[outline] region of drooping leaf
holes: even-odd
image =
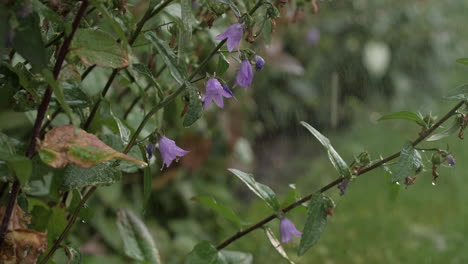
[[[241,14],[239,10],[232,0],[215,0],[215,1],[226,4],[230,7],[233,12],[238,18],[241,17]]]
[[[16,176],[22,186],[24,186],[28,181],[32,173],[32,163],[30,159],[26,157],[14,154],[12,154],[4,152],[0,152],[0,160],[2,160],[6,162],[9,168]]]
[[[422,164],[422,159],[420,154],[413,146],[409,141],[403,148],[401,152],[400,157],[396,165],[392,175],[392,182],[399,182],[405,179],[405,177],[409,177],[413,175],[413,174]]]
[[[122,141],[124,144],[128,144],[130,138],[131,132],[129,128],[124,124],[122,120],[113,113],[111,106],[109,106],[110,112],[110,114],[116,123],[119,130],[120,137]]]
[[[445,99],[451,100],[455,100],[459,101],[464,100],[468,100],[468,84],[463,84],[453,89],[448,92],[447,96],[445,96]]]
[[[319,239],[326,226],[327,220],[327,215],[326,211],[327,201],[324,195],[320,193],[316,193],[310,200],[307,214],[306,218],[306,222],[303,230],[298,252],[299,257],[300,256],[304,255],[306,251],[310,249]]]
[[[336,151],[331,144],[329,140],[313,127],[307,123],[301,120],[301,124],[309,130],[325,148],[327,150],[328,156],[330,160],[333,165],[338,171],[342,177],[348,177],[350,176],[350,172],[349,167],[347,164]]]
[[[289,262],[289,263],[294,264],[294,263],[288,256],[285,251],[280,242],[276,237],[274,233],[270,228],[266,227],[264,229],[268,239],[277,252],[285,259]]]
[[[47,53],[42,38],[39,26],[41,22],[37,13],[34,12],[18,20],[20,24],[16,29],[16,30],[13,42],[13,48],[23,57],[34,65],[41,69],[46,68],[48,63]]]
[[[388,187],[389,198],[391,201],[395,201],[400,191],[400,184],[396,182],[392,182],[392,177],[393,173],[392,172],[386,165],[382,165],[380,168],[383,170]]]
[[[180,63],[177,63],[177,57],[167,43],[161,39],[153,32],[147,32],[143,35],[149,40],[150,40],[153,45],[156,49],[166,65],[170,72],[173,78],[181,85],[185,82],[185,66]]]
[[[198,243],[188,255],[186,259],[185,264],[216,264],[217,262],[217,249],[211,244],[207,241],[203,241],[199,243]]]
[[[245,173],[241,171],[236,169],[230,168],[229,171],[235,175],[245,183],[248,187],[251,190],[259,197],[265,201],[274,211],[278,211],[280,208],[276,195],[273,190],[269,187],[260,183],[256,182],[252,174]]]
[[[188,46],[191,42],[192,30],[192,0],[180,0],[181,11],[181,15],[182,25],[179,31],[179,38],[178,61],[179,65],[185,58],[188,50]]]
[[[102,184],[107,185],[120,181],[121,177],[121,172],[114,167],[104,163],[90,168],[81,168],[74,165],[69,165],[66,169],[63,177],[60,184],[60,189],[64,191],[75,189],[79,189],[83,187],[89,186],[100,185]]]
[[[189,102],[187,103],[189,104],[188,109],[183,121],[183,125],[184,127],[188,127],[195,123],[202,115],[203,112],[202,103],[197,89],[193,87],[190,83],[187,82],[187,89]]]
[[[234,223],[239,226],[241,226],[241,220],[234,212],[231,208],[218,203],[214,198],[207,196],[196,196],[192,198],[192,199],[210,208],[223,216]]]
[[[427,125],[425,121],[417,114],[411,111],[400,111],[402,112],[397,112],[385,115],[378,119],[380,120],[389,120],[394,119],[407,120],[412,121],[419,125],[423,127],[427,127]]]
[[[456,117],[453,122],[451,126],[447,129],[439,133],[434,134],[427,138],[426,141],[436,141],[447,137],[458,131],[460,128],[460,120]]]
[[[70,53],[79,57],[83,63],[89,66],[95,64],[102,67],[118,69],[124,68],[128,66],[129,60],[127,51],[114,39],[108,33],[95,29],[78,29],[76,32],[70,47]]]
[[[222,250],[218,252],[218,260],[215,264],[252,264],[253,262],[253,257],[251,254],[243,252],[235,251]]]
[[[119,231],[124,244],[124,248],[125,254],[129,257],[146,263],[155,264],[161,263],[159,253],[155,243],[149,231],[143,222],[135,215],[131,211],[124,209],[120,209],[118,213],[117,222]]]
[[[144,168],[143,185],[143,199],[146,206],[150,198],[152,189],[152,181],[151,166],[147,166]],[[139,148],[142,156],[145,162],[149,164],[149,161],[146,154],[146,149],[142,145],[138,145]]]
[[[455,61],[462,64],[468,65],[468,58],[460,58]]]
[[[47,132],[43,141],[39,142],[38,147],[38,151],[41,158],[45,163],[52,167],[57,168],[63,167],[69,163],[72,163],[83,168],[88,168],[112,159],[118,159],[133,162],[145,166],[148,164],[132,157],[119,152],[113,149],[104,143],[95,136],[81,129],[75,129],[70,125],[62,126],[56,127]]]
[[[216,73],[219,76],[223,75],[228,69],[230,65],[229,61],[228,61],[224,55],[225,54],[219,53],[218,59],[218,63]]]

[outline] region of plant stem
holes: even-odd
[[[246,229],[242,230],[225,240],[217,246],[217,249],[220,250],[226,247],[230,244],[238,239],[259,228],[260,228],[277,217],[277,214],[272,214]],[[415,146],[421,142],[451,117],[466,101],[461,101],[456,105],[445,115],[425,132],[413,141],[411,145]],[[317,191],[312,193],[293,203],[282,209],[281,211],[285,213],[293,209],[307,201],[310,200],[313,195],[318,192],[322,193],[328,190],[337,185],[345,179],[344,177],[339,177],[341,178],[336,179],[323,187]],[[359,171],[355,176],[359,176],[377,168],[386,163],[400,156],[401,152],[397,152]]]
[[[145,23],[154,16],[160,12],[169,4],[175,0],[167,0],[162,3],[153,11],[150,9],[147,10],[139,22],[138,22],[135,30],[131,36],[128,42],[129,45],[132,46],[136,40],[142,29]],[[88,129],[97,112],[99,108],[100,104],[107,93],[113,81],[120,69],[114,69],[107,82],[106,85],[101,94],[101,98],[98,99],[92,109],[83,127],[86,131]]]
[[[72,24],[72,30],[69,36],[66,37],[57,55],[57,59],[53,71],[54,80],[57,80],[67,53],[68,53],[69,47],[75,33],[82,19],[89,4],[87,0],[84,0],[81,5]],[[38,108],[36,117],[29,146],[26,153],[26,157],[30,158],[34,155],[36,147],[36,141],[39,135],[43,121],[49,105],[53,91],[49,86],[43,96],[42,102]],[[17,197],[20,191],[20,185],[18,180],[16,179],[13,184],[12,189],[8,203],[0,228],[0,247],[2,246],[8,231],[8,226]]]
[[[79,214],[81,209],[97,188],[96,186],[93,186],[85,195],[80,202],[71,216],[66,227],[59,237],[54,243],[52,247],[46,255],[39,263],[40,264],[45,264],[52,257],[55,252],[59,247],[61,243],[65,238],[75,222]]]

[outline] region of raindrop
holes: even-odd
[[[436,184],[436,182],[432,182],[432,185],[435,186]]]
[[[87,222],[85,220],[81,220],[81,223],[86,224]]]

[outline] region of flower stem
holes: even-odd
[[[226,247],[238,239],[259,228],[260,228],[277,217],[277,214],[272,214],[253,225],[233,235],[225,240],[217,246],[217,249],[220,250]],[[411,145],[415,146],[420,143],[433,132],[451,117],[459,108],[465,104],[465,101],[461,101],[456,105],[445,115],[425,132],[413,141]],[[313,195],[318,192],[322,193],[328,190],[337,185],[345,179],[344,177],[340,177],[331,182],[318,190],[289,205],[281,210],[284,214],[285,213],[293,209],[307,201],[310,200]],[[359,171],[355,176],[359,176],[373,170],[390,161],[400,156],[401,152],[397,152]]]

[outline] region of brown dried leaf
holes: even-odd
[[[83,168],[89,168],[112,159],[117,159],[124,160],[147,166],[147,163],[119,152],[110,147],[97,138],[96,136],[81,129],[74,129],[72,125],[61,126],[56,127],[47,132],[43,141],[38,142],[38,151],[43,162],[54,168],[60,168],[65,167],[69,162]]]

